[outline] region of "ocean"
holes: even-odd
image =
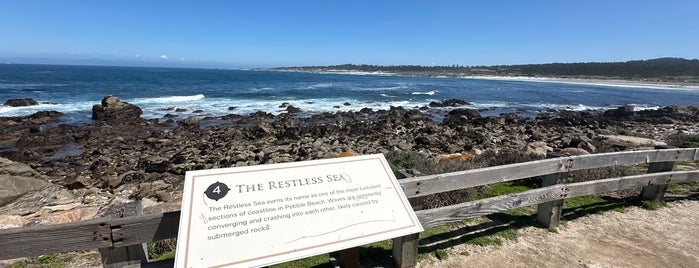
[[[353,110],[357,111],[363,108],[388,109],[392,106],[401,106],[407,109],[425,106],[431,102],[449,99],[461,99],[471,103],[467,108],[483,110],[483,116],[511,113],[530,116],[549,109],[581,110],[609,110],[629,103],[639,109],[654,109],[669,105],[699,105],[699,90],[577,84],[545,82],[399,76],[367,74],[337,74],[288,72],[261,70],[239,70],[125,67],[35,65],[0,64],[0,104],[8,99],[29,98],[37,100],[41,105],[25,107],[0,106],[0,117],[25,116],[39,111],[52,110],[64,113],[61,122],[72,124],[91,123],[91,106],[99,103],[105,95],[114,95],[143,109],[143,118],[150,119],[154,118],[163,119],[166,114],[175,114],[177,118],[219,116],[235,113],[243,115],[261,111],[277,114],[284,112],[283,103],[288,103],[303,110],[298,116],[307,116],[318,113]]]

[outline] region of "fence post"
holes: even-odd
[[[557,227],[559,224],[562,210],[564,203],[564,199],[558,199],[560,200],[549,201],[551,202],[542,203],[538,205],[537,216],[536,215],[537,222],[545,227]],[[546,175],[542,177],[542,187],[563,183],[567,177],[567,173],[556,173],[552,174]]]
[[[659,202],[663,200],[664,195],[667,188],[667,184],[659,184],[657,185],[649,185],[642,188],[641,194],[641,198],[645,200],[650,200],[655,202]],[[674,160],[669,162],[656,162],[649,165],[647,173],[654,173],[659,172],[672,171],[674,166]]]
[[[129,267],[140,267],[140,263],[147,263],[148,260],[146,244],[141,244],[122,247],[118,247],[100,248],[99,251],[102,258],[102,263],[104,268]],[[110,208],[109,213],[113,217],[121,218],[122,217],[134,216],[143,214],[143,210],[141,205],[141,201],[135,201],[133,202],[116,204]],[[112,226],[112,228],[118,228],[118,226]]]
[[[393,244],[392,253],[395,267],[400,268],[415,267],[417,264],[418,247],[419,237],[419,233],[413,234],[401,237],[393,238]]]
[[[359,247],[355,247],[351,248],[345,249],[339,252],[339,256],[340,266],[342,268],[359,268]]]

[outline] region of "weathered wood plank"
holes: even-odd
[[[148,242],[177,237],[179,225],[180,211],[154,214],[147,214],[138,216],[116,219],[112,221],[113,230],[112,235],[115,247],[138,244]]]
[[[111,246],[110,229],[109,217],[78,222],[52,225],[23,228],[7,229],[0,230],[0,259],[7,259],[36,256],[44,254],[67,252],[82,250],[90,250],[98,248]]]
[[[552,201],[543,203],[538,205],[537,214],[537,222],[545,227],[555,227],[559,225],[560,218],[562,210],[564,203],[564,199],[560,199]],[[567,173],[556,173],[547,175],[542,178],[542,187],[550,186],[558,184],[563,183],[567,176]]]
[[[168,259],[166,260],[159,261],[153,262],[143,263],[135,267],[148,268],[169,268],[174,267],[174,259]]]
[[[416,213],[422,224],[426,228],[491,214],[515,208],[538,204],[559,199],[640,187],[649,185],[699,181],[699,171],[683,171],[681,172],[666,172],[623,177],[568,184],[560,184],[508,195],[499,196],[491,198],[463,203],[434,209],[418,211]]]
[[[419,233],[409,235],[392,239],[393,244],[392,253],[395,267],[400,268],[415,267],[417,264],[418,251]]]
[[[661,184],[657,185],[650,185],[643,187],[640,195],[642,199],[649,200],[656,202],[659,202],[663,200],[665,192],[667,188],[667,184]],[[649,165],[647,173],[652,173],[661,172],[672,171],[674,166],[674,160],[669,162],[662,162],[652,163]]]
[[[358,268],[360,267],[359,262],[359,247],[354,247],[352,248],[348,248],[340,251],[339,254],[340,267],[343,268]]]
[[[137,244],[123,247],[115,246],[100,248],[99,251],[101,256],[103,267],[108,268],[118,268],[148,262],[147,250],[145,244]],[[117,204],[112,206],[109,212],[112,216],[112,219],[140,215],[143,213],[141,201],[133,201],[133,202]],[[112,239],[113,235],[114,225],[112,225]]]
[[[400,183],[405,189],[406,196],[410,198],[428,195],[443,192],[485,185],[500,182],[512,181],[525,178],[542,176],[548,174],[611,166],[631,165],[645,163],[676,161],[699,160],[699,148],[688,148],[684,149],[653,150],[607,153],[557,158],[485,168],[433,175],[402,179]]]

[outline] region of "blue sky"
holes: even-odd
[[[428,65],[487,65],[560,62],[619,61],[665,57],[699,58],[699,0],[678,1],[611,0],[601,1],[366,1],[265,1],[69,1],[1,0],[0,9],[0,59],[27,58],[56,61],[71,59],[158,65],[194,64],[235,67],[262,67],[304,65],[329,65],[349,63],[391,65],[407,64]]]

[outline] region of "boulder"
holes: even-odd
[[[4,175],[0,175],[0,206],[5,205],[32,191],[38,191],[48,184],[46,181],[29,177],[21,176]]]
[[[101,121],[110,124],[131,124],[140,122],[143,120],[139,117],[143,112],[139,107],[119,100],[118,97],[109,95],[104,97],[101,103],[93,106],[92,115],[93,120]]]
[[[601,137],[605,143],[615,146],[626,148],[652,147],[659,146],[664,146],[668,145],[664,142],[651,139],[638,137],[618,135],[599,135],[600,139]]]
[[[439,102],[437,102],[433,101],[428,104],[429,107],[456,107],[466,105],[471,105],[471,104],[463,100],[455,99],[449,99]]]
[[[42,176],[25,164],[12,161],[4,158],[0,158],[0,214],[20,215],[24,215],[36,212],[41,207],[46,206],[57,205],[69,203],[74,201],[74,196],[65,189],[48,182]]]
[[[553,151],[553,148],[549,147],[545,142],[541,141],[536,141],[538,142],[533,142],[527,143],[523,149],[524,153],[529,155],[540,156],[546,156],[548,152],[549,152]]]
[[[200,124],[200,120],[198,117],[192,116],[178,122],[179,125],[186,127],[198,127]]]
[[[582,155],[586,155],[590,154],[589,152],[583,149],[579,148],[568,147],[561,150],[561,153],[564,155],[569,156]]]
[[[608,110],[603,113],[604,116],[611,117],[626,117],[633,116],[635,113],[634,107],[631,105],[626,104],[615,109]]]
[[[22,99],[9,99],[5,101],[4,106],[16,107],[31,106],[37,105],[39,104],[37,101],[30,98],[26,98]]]

